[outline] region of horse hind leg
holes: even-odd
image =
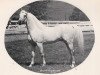
[[[75,60],[74,54],[74,50],[73,46],[74,48],[73,44],[73,40],[68,41],[64,40],[65,43],[70,53],[71,57],[71,63],[70,67],[72,68],[75,67]]]
[[[71,68],[75,67],[75,58],[74,54],[73,43],[70,43],[69,46],[69,48],[71,56],[71,66],[70,64]]]
[[[43,59],[43,63],[42,66],[45,66],[46,64],[45,58],[44,55],[43,44],[41,43],[37,43],[37,45],[39,48]]]

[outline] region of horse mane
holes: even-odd
[[[36,25],[40,30],[44,30],[46,26],[43,25],[32,13],[28,13],[29,16],[32,17],[33,20],[31,21],[35,21],[32,23],[36,23],[33,25]]]

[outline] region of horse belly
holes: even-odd
[[[44,35],[44,39],[47,41],[54,41],[59,38],[61,37],[60,31],[53,30],[46,32]]]

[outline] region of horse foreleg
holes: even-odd
[[[30,63],[29,67],[33,67],[31,66],[34,65],[34,60],[35,54],[33,50],[32,52],[32,56],[31,65]]]
[[[44,55],[43,44],[41,43],[37,43],[37,45],[39,48],[43,59],[43,63],[42,66],[45,66],[46,64],[45,58]]]
[[[70,43],[69,46],[69,48],[71,56],[71,68],[75,67],[75,59],[74,54],[73,43]]]
[[[37,49],[35,49],[37,45],[33,40],[32,40],[30,35],[28,35],[28,40],[31,45],[32,50],[32,54],[31,65],[30,63],[29,67],[33,67],[31,66],[35,64],[34,60],[35,56],[35,50]],[[34,50],[33,51],[33,49],[34,49]]]

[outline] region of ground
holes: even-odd
[[[12,58],[13,59],[19,64],[23,67],[32,71],[44,73],[57,73],[69,70],[71,69],[69,65],[70,65],[70,55],[68,49],[67,49],[65,44],[62,42],[61,41],[50,44],[44,44],[44,51],[47,64],[47,65],[43,67],[41,66],[42,60],[39,49],[38,50],[38,46],[36,49],[35,64],[33,67],[29,68],[28,66],[31,61],[31,56],[32,58],[31,53],[32,49],[30,44],[27,39],[27,34],[17,34],[19,35],[15,34],[17,35],[5,35],[5,45],[6,49],[8,52],[8,53]],[[84,61],[89,54],[92,49],[94,42],[94,33],[92,32],[86,32],[82,33],[84,34],[84,55],[83,57],[77,47],[77,45],[78,44],[74,43],[75,49],[75,54],[76,66],[80,64],[80,63]]]

